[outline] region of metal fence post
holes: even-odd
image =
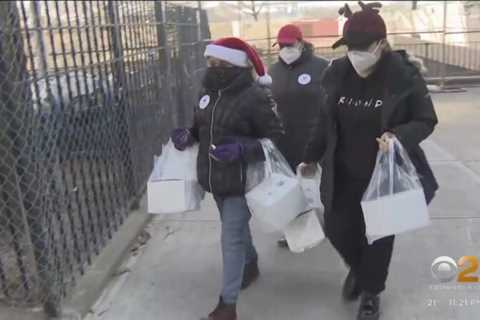
[[[203,22],[202,9],[202,5],[201,1],[197,1],[196,21],[197,27],[197,52],[196,57],[197,61],[197,65],[200,65],[202,62],[203,40],[204,42],[202,31]]]
[[[34,38],[36,46],[37,51],[34,57],[34,59],[38,62],[34,63],[39,67],[39,72],[42,76],[47,77],[46,53],[44,43],[45,43],[43,33],[41,29],[42,25],[40,19],[41,15],[40,14],[40,10],[39,5],[40,7],[41,2],[35,1],[31,1],[33,2],[29,2],[30,9],[33,20],[34,25],[36,29],[34,34]]]
[[[171,79],[175,76],[172,70],[172,64],[170,44],[168,40],[167,29],[169,26],[166,12],[167,8],[167,1],[155,1],[154,5],[156,22],[158,22],[156,26],[158,46],[159,46],[159,58],[160,68],[163,68],[164,72],[160,76],[160,83],[167,100],[163,106],[162,115],[166,118],[170,117],[171,120],[175,118],[174,116],[176,112],[175,108],[176,100],[172,92],[173,88],[172,85],[176,82]],[[172,121],[166,121],[161,124],[169,127],[164,130],[168,133],[172,128]]]
[[[133,161],[130,135],[129,114],[129,110],[128,83],[126,77],[126,71],[122,41],[122,36],[120,26],[119,2],[110,0],[107,6],[109,19],[111,24],[110,33],[114,59],[113,72],[114,86],[116,103],[120,115],[119,119],[124,124],[121,128],[120,139],[125,145],[125,154],[122,160],[124,169],[127,192],[134,200],[132,204],[132,208],[138,207],[137,183],[135,173],[135,169]]]
[[[60,291],[55,279],[51,264],[47,233],[45,231],[45,218],[42,213],[43,203],[46,195],[40,179],[39,166],[35,161],[33,149],[34,143],[33,109],[29,108],[31,99],[31,95],[26,64],[27,59],[24,52],[16,1],[0,2],[0,16],[2,35],[2,45],[0,49],[0,77],[2,81],[0,89],[0,103],[1,119],[6,122],[0,127],[0,146],[3,150],[5,158],[1,168],[2,174],[2,199],[6,204],[6,214],[10,216],[12,231],[24,236],[24,240],[13,234],[17,250],[17,257],[28,300],[35,297],[35,291],[45,296],[44,309],[46,314],[54,317],[60,315]],[[29,285],[28,272],[36,272],[34,279],[38,282],[38,288]],[[35,261],[34,268],[29,270],[23,265],[23,261],[31,260]],[[23,247],[32,248],[25,253]],[[4,190],[8,184],[11,190]],[[4,63],[16,62],[8,66]]]
[[[440,88],[444,88],[445,84],[446,72],[447,68],[446,67],[447,63],[446,54],[446,48],[447,18],[447,12],[448,2],[444,0],[443,13],[443,24],[442,45],[442,64],[441,75],[441,79]]]
[[[175,37],[176,41],[175,60],[176,86],[178,88],[183,88],[185,83],[184,74],[182,66],[182,62],[184,61],[183,43],[184,45],[184,28],[185,28],[182,24],[183,16],[182,7],[175,7],[176,35]],[[176,126],[183,126],[185,121],[185,101],[182,90],[177,90],[176,93],[177,102],[176,106],[177,110],[177,118],[174,122]]]
[[[267,53],[268,57],[267,59],[267,63],[270,67],[273,61],[272,53],[271,32],[271,21],[270,10],[271,12],[270,6],[268,2],[265,2],[266,8],[266,19],[267,39]]]
[[[166,26],[167,22],[165,20],[166,1],[162,2],[163,1],[155,1],[154,5],[155,7],[155,18],[157,22],[158,22],[156,26],[157,30],[157,39],[159,47],[160,47],[159,52],[159,59],[160,65],[164,67],[167,75],[171,74],[170,61],[170,50],[166,32]]]

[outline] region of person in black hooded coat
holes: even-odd
[[[351,269],[343,285],[343,297],[347,302],[362,297],[357,320],[377,320],[380,316],[380,303],[379,294],[384,291],[394,244],[394,236],[383,238],[368,245],[365,233],[365,224],[360,203],[364,192],[368,185],[375,166],[378,150],[386,151],[393,135],[399,140],[408,153],[417,170],[428,203],[432,200],[438,188],[438,184],[419,144],[432,133],[438,121],[426,84],[415,62],[403,51],[392,51],[386,39],[385,23],[376,10],[361,3],[363,10],[352,15],[347,5],[344,11],[348,13],[343,36],[334,46],[348,45],[347,56],[333,61],[326,71],[322,81],[321,89],[324,95],[325,106],[322,110],[319,124],[312,134],[301,167],[302,172],[306,174],[314,170],[313,163],[320,162],[322,166],[321,198],[325,208],[326,235]]]

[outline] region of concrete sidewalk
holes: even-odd
[[[456,320],[477,319],[480,312],[480,284],[460,285],[452,282],[442,287],[431,275],[430,268],[435,257],[446,255],[457,259],[464,255],[480,256],[480,180],[478,159],[475,148],[453,143],[452,124],[446,123],[431,141],[424,144],[442,188],[431,207],[432,227],[397,237],[387,291],[382,295],[383,320]],[[221,259],[219,243],[220,229],[216,209],[209,198],[200,212],[156,218],[148,229],[152,238],[141,254],[130,260],[128,267],[122,269],[121,276],[113,281],[110,288],[88,316],[87,320],[196,320],[207,314],[216,303],[221,283]],[[324,241],[320,246],[302,254],[294,254],[276,247],[276,241],[279,235],[265,235],[253,223],[254,239],[260,255],[261,279],[241,295],[239,303],[239,320],[319,320],[355,319],[358,303],[344,304],[340,297],[341,285],[347,270],[328,241]],[[472,98],[468,113],[463,109],[454,110],[459,132],[480,121],[478,109],[474,110]],[[447,118],[453,111],[446,108],[438,113]],[[462,110],[466,112],[460,120]],[[478,138],[466,137],[471,141]]]

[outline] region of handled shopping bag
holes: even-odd
[[[299,216],[289,224],[285,230],[285,237],[288,243],[290,251],[296,253],[300,253],[313,248],[320,244],[325,237],[324,233],[317,214],[316,210],[311,210],[306,213]]]
[[[154,168],[147,183],[148,212],[154,214],[168,214],[198,210],[205,194],[204,191],[197,181],[197,166],[198,144],[188,148],[184,151],[178,151],[170,140],[163,148],[162,155],[155,160]]]
[[[299,181],[291,169],[284,157],[271,141],[267,139],[262,139],[261,141],[265,156],[265,162],[248,166],[246,189],[246,200],[253,217],[259,222],[265,232],[282,231],[301,213],[306,211],[307,206],[307,202],[300,185]]]
[[[376,165],[369,185],[363,196],[361,204],[365,221],[367,238],[370,243],[387,236],[398,234],[428,226],[430,222],[427,205],[422,186],[415,167],[411,161],[408,154],[397,138],[392,138],[388,152],[379,151],[377,156]]]
[[[320,194],[320,188],[322,169],[318,164],[317,167],[316,174],[311,177],[307,177],[302,175],[299,168],[297,168],[297,177],[307,200],[307,205],[308,203],[307,209],[309,210],[316,209],[320,209],[317,211],[323,212],[324,210],[323,203],[322,205]]]

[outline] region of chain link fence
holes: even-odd
[[[122,224],[141,196],[153,164],[153,155],[158,154],[172,127],[188,123],[191,119],[198,82],[205,64],[203,58],[204,40],[209,38],[207,16],[201,8],[184,6],[176,2],[152,1],[1,1],[0,9],[0,302],[17,306],[35,306],[41,304],[48,315],[58,315],[60,303]]]

